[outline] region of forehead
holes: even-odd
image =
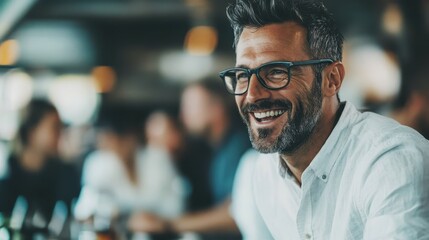
[[[295,61],[306,60],[310,57],[306,50],[306,44],[307,33],[304,27],[294,22],[283,22],[285,23],[272,24],[257,28],[248,27],[244,28],[237,45],[236,52],[236,56],[237,66],[241,65],[253,68],[267,62],[273,61],[286,60]]]

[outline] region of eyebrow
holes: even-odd
[[[240,65],[236,65],[235,67],[240,68],[244,68],[251,69],[247,66],[249,65],[241,64]]]
[[[257,68],[264,64],[275,62],[293,62],[289,60],[273,60],[275,61],[271,61],[269,62],[263,63],[260,65],[254,68],[256,68]],[[250,68],[248,65],[244,64],[240,64],[235,66],[237,68],[243,68],[250,69],[254,69],[252,68]]]

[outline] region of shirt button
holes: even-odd
[[[307,239],[311,239],[312,236],[311,235],[307,233],[306,235],[305,233],[305,238]]]
[[[324,180],[328,177],[324,174],[322,176],[323,181]]]

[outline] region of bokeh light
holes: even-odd
[[[113,68],[108,66],[97,66],[99,67],[94,67],[91,73],[92,76],[97,90],[100,93],[106,93],[112,91],[115,85],[116,79],[116,74]]]
[[[93,83],[93,79],[89,75],[67,74],[58,77],[52,84],[49,90],[49,97],[50,99],[58,109],[60,115],[64,122],[74,125],[78,125],[88,123],[94,115],[99,104],[100,99],[96,88]]]
[[[208,55],[212,53],[215,49],[217,45],[218,39],[218,35],[216,29],[210,26],[198,26],[190,29],[187,34],[185,40],[185,48],[189,54],[198,55]]]
[[[15,64],[19,56],[19,45],[17,41],[15,40],[7,40],[0,44],[0,65],[11,65]]]
[[[2,79],[3,85],[0,89],[3,89],[2,97],[0,97],[1,105],[7,109],[12,110],[18,110],[25,106],[31,99],[33,95],[33,81],[31,76],[21,70],[17,69],[14,69],[9,71],[4,75]]]

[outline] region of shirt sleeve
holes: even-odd
[[[406,240],[429,239],[429,196],[428,192],[429,180],[429,150],[427,142],[422,142],[421,146],[399,145],[394,145],[377,156],[369,168],[368,172],[364,178],[360,196],[361,212],[366,221],[363,235],[365,240],[380,239],[402,239]]]

